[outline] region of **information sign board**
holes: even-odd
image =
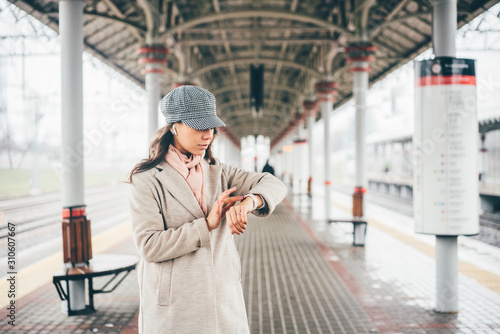
[[[476,90],[475,61],[471,59],[460,59],[449,57],[438,57],[434,59],[415,62],[415,128],[413,140],[414,204],[415,232],[445,236],[472,235],[479,233],[477,156],[478,148],[478,132]]]

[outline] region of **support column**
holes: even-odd
[[[294,172],[296,183],[298,191],[295,191],[302,197],[304,190],[303,185],[304,177],[306,169],[305,164],[305,160],[307,140],[304,135],[304,120],[301,118],[298,123],[297,132],[297,138],[293,142],[294,148],[293,152],[294,156],[294,164],[295,168]],[[302,118],[303,114],[299,114]]]
[[[35,96],[32,95],[30,100],[31,100],[30,106],[34,114],[34,119],[33,140],[31,149],[32,157],[32,167],[30,189],[30,195],[37,195],[41,193],[41,189],[39,181],[40,168],[39,163],[40,150],[39,149],[39,134],[38,136],[39,128],[39,123],[42,116],[40,113],[40,108],[39,99],[34,100]]]
[[[312,192],[313,172],[314,166],[313,162],[314,158],[314,153],[312,140],[313,136],[313,128],[315,120],[317,116],[317,101],[308,100],[303,102],[304,112],[308,114],[307,119],[308,143],[308,173],[307,190],[307,194],[309,199],[309,203],[310,207],[312,203]]]
[[[285,164],[288,178],[287,182],[289,186],[292,196],[293,194],[293,185],[294,181],[293,168],[293,142],[290,135],[288,134],[287,134],[284,141],[285,143],[286,148],[285,153],[286,151],[285,160]]]
[[[83,100],[82,77],[83,29],[83,0],[61,0],[59,4],[59,24],[61,43],[61,83],[62,133],[61,158],[62,162],[61,171],[61,201],[63,209],[63,250],[65,267],[81,267],[86,265],[92,256],[90,233],[90,222],[86,219],[84,199],[84,164],[83,131]],[[82,311],[86,310],[85,297],[85,281],[69,281],[70,307],[72,311]],[[62,308],[66,306],[65,301]]]
[[[324,123],[324,174],[325,196],[325,218],[327,222],[331,217],[331,182],[330,159],[331,149],[330,126],[330,114],[333,109],[334,97],[335,90],[338,86],[338,84],[330,81],[325,81],[323,82],[318,82],[315,86],[316,92],[321,109],[321,113]]]
[[[281,179],[282,172],[281,161],[282,151],[279,146],[279,144],[277,145],[273,143],[270,145],[272,145],[274,153],[273,155],[275,170],[275,176]]]
[[[458,313],[458,257],[457,236],[436,236],[436,311],[444,313]],[[432,0],[433,11],[432,16],[432,42],[435,57],[456,57],[456,52],[455,41],[457,26],[457,4],[456,0]]]
[[[152,44],[139,48],[138,52],[139,56],[138,63],[145,66],[141,72],[141,73],[145,75],[145,86],[148,97],[148,137],[150,141],[158,129],[159,104],[161,100],[162,76],[165,72],[163,66],[167,64],[167,56],[170,51],[161,44]]]
[[[376,49],[370,42],[364,41],[356,41],[344,49],[348,56],[347,62],[351,63],[350,72],[353,73],[353,91],[356,113],[356,124],[355,128],[356,148],[355,152],[356,160],[356,183],[353,198],[353,217],[360,218],[364,218],[364,194],[366,191],[367,184],[365,159],[366,155],[365,149],[366,145],[365,140],[366,133],[365,129],[366,109],[366,96],[368,91],[369,75],[370,69],[369,62],[375,60],[374,56]],[[357,224],[355,228],[364,228],[364,226]]]
[[[241,166],[241,154],[240,139],[238,138],[225,127],[218,128],[219,136],[223,135],[226,141],[227,146],[226,153],[226,159],[225,163],[238,167]],[[194,85],[191,83],[184,82],[186,83],[179,83],[174,85],[173,88],[176,88],[182,85]]]

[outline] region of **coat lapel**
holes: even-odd
[[[155,167],[162,169],[155,176],[167,191],[175,198],[191,213],[197,218],[204,217],[204,214],[192,191],[186,181],[170,164],[165,161],[163,161]],[[207,198],[207,203],[209,203]]]
[[[204,174],[204,193],[207,206],[207,211],[209,213],[214,203],[218,198],[222,190],[221,191],[220,179],[221,181],[222,166],[218,165],[209,165],[206,160],[202,159],[202,166]]]

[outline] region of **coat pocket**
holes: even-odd
[[[170,260],[161,263],[160,266],[158,283],[157,294],[157,304],[161,306],[168,306],[170,303],[172,288],[171,289],[172,284],[173,264],[174,260]]]

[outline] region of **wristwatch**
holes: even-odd
[[[257,197],[255,197],[257,196],[251,193],[247,193],[249,194],[244,195],[244,198],[250,197],[252,199],[254,206],[252,210],[252,211],[257,209],[258,201]]]

